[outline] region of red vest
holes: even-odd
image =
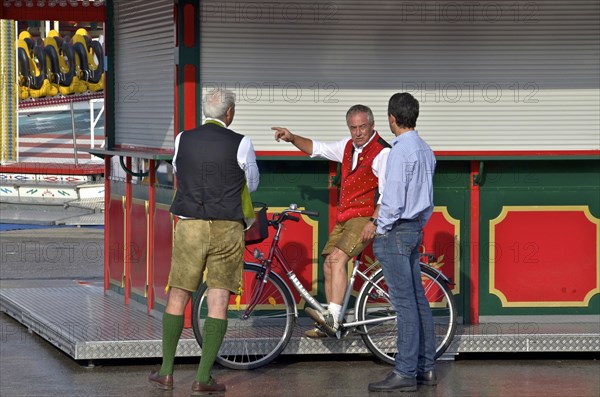
[[[372,164],[375,157],[380,153],[382,149],[390,146],[375,131],[375,136],[363,149],[358,157],[356,167],[352,171],[352,158],[354,151],[354,147],[351,140],[346,144],[344,151],[341,172],[341,190],[338,208],[337,209],[337,222],[343,222],[356,217],[370,217],[374,210],[376,204],[375,200],[378,184],[378,177],[372,172]]]

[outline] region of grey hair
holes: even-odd
[[[228,109],[231,107],[235,109],[235,95],[232,91],[225,89],[215,89],[208,92],[203,98],[202,103],[202,107],[205,117],[213,118],[223,120]]]
[[[346,121],[348,121],[349,117],[357,113],[365,113],[367,114],[368,122],[371,124],[375,123],[374,122],[374,117],[371,109],[367,106],[359,104],[355,105],[354,105],[347,111],[346,116]]]

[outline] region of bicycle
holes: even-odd
[[[234,369],[254,369],[268,364],[282,352],[292,336],[294,324],[298,316],[298,309],[290,288],[281,275],[273,270],[274,258],[284,271],[287,278],[307,304],[317,310],[324,311],[325,307],[309,294],[293,271],[279,246],[283,223],[287,221],[299,221],[297,214],[316,217],[319,213],[300,209],[293,203],[289,208],[272,215],[272,220],[266,220],[266,209],[263,222],[276,230],[266,257],[257,247],[254,251],[255,262],[245,262],[243,273],[243,291],[246,303],[230,301],[228,312],[229,325],[216,361],[226,367]],[[336,336],[339,340],[351,333],[359,333],[367,347],[376,357],[393,366],[396,353],[397,327],[397,317],[388,296],[387,288],[379,262],[375,261],[364,270],[359,270],[362,261],[355,259],[343,301],[339,329]],[[434,316],[436,340],[436,359],[445,352],[454,337],[456,326],[456,304],[449,286],[454,283],[431,265],[421,262],[421,274],[427,297]],[[194,300],[192,320],[194,334],[201,347],[204,318],[207,312],[206,299],[206,284],[202,283]],[[349,309],[349,302],[357,276],[364,281],[355,302],[354,310]]]

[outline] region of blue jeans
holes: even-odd
[[[397,313],[398,333],[397,344],[398,354],[396,355],[394,372],[402,376],[415,377],[417,372],[433,370],[435,365],[435,342],[433,317],[427,300],[421,280],[418,249],[422,239],[422,226],[416,221],[397,224],[391,231],[376,236],[373,245],[373,252],[381,264],[389,292],[391,301]]]

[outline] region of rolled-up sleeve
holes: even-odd
[[[347,143],[351,138],[346,138],[341,140],[332,142],[325,142],[313,140],[313,151],[310,157],[313,158],[317,157],[326,159],[331,161],[342,162],[343,158],[344,150]]]
[[[245,173],[247,186],[249,191],[253,192],[257,190],[260,180],[260,175],[256,159],[255,151],[252,142],[248,137],[244,137],[240,143],[237,154],[237,160],[240,167]]]
[[[386,172],[388,157],[390,152],[390,148],[386,148],[382,149],[378,155],[374,159],[372,165],[372,170],[374,174],[378,179],[378,190],[379,196],[377,204],[381,204],[381,201],[383,196],[383,192],[385,188],[386,180]]]
[[[174,146],[174,155],[172,160],[173,172],[175,173],[177,172],[176,167],[176,161],[178,150],[180,139],[183,132],[182,130],[176,137],[175,139]]]

